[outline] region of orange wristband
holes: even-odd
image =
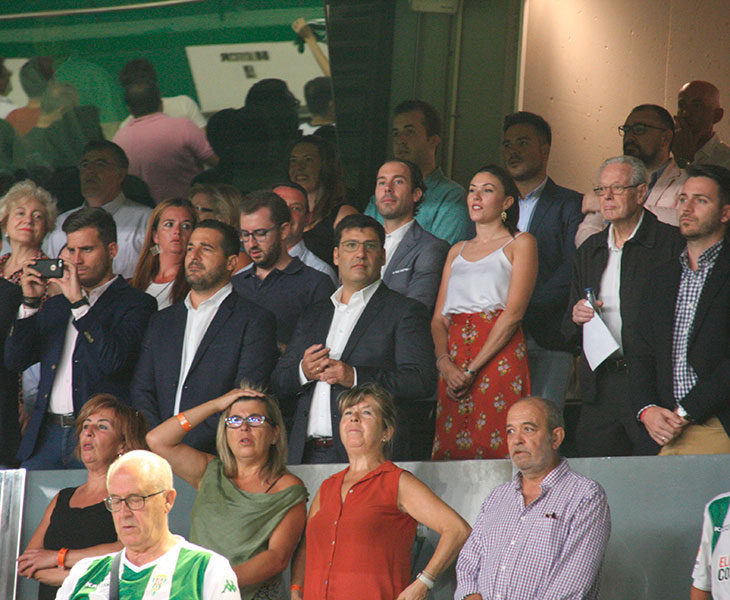
[[[192,426],[191,425],[185,416],[183,412],[181,412],[176,415],[176,417],[184,431],[188,432],[192,430]]]
[[[303,593],[303,587],[299,585],[294,584],[290,586],[290,591],[298,591]]]
[[[58,567],[63,568],[65,568],[65,558],[68,551],[68,548],[61,548],[58,552],[57,560],[58,566]]]

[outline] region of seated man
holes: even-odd
[[[493,600],[497,598],[536,599],[579,598],[583,600],[595,600],[599,597],[601,568],[610,533],[610,515],[605,491],[598,483],[572,470],[565,459],[561,459],[558,450],[565,436],[562,414],[551,401],[537,397],[528,397],[517,402],[508,410],[506,430],[510,457],[517,472],[513,479],[492,491],[483,504],[470,536],[462,549],[456,566],[457,586],[454,596],[456,600]]]
[[[195,545],[169,531],[168,516],[176,498],[171,467],[162,457],[144,450],[136,450],[123,455],[110,466],[107,475],[107,488],[109,495],[104,501],[112,516],[119,540],[125,547],[118,553],[82,559],[71,570],[57,594],[57,600],[90,600],[114,597],[126,599],[147,600],[182,598],[193,600],[240,600],[237,578],[227,559],[211,551]]]
[[[230,280],[237,263],[240,244],[236,231],[228,224],[213,220],[204,220],[195,227],[188,242],[185,260],[185,277],[191,289],[184,300],[156,313],[151,320],[142,345],[140,359],[131,386],[133,403],[145,416],[151,429],[174,415],[221,395],[236,387],[244,378],[253,383],[266,385],[278,355],[275,343],[275,319],[269,311],[239,296],[233,289]],[[181,425],[189,432],[183,442],[208,453],[215,453],[215,434],[218,418],[213,416],[190,432],[188,421],[181,420]]]
[[[380,274],[384,261],[384,229],[371,217],[357,214],[344,217],[335,229],[334,263],[338,265],[342,285],[330,298],[311,306],[302,314],[288,347],[275,369],[272,380],[285,417],[292,424],[289,445],[289,464],[344,462],[348,459],[338,433],[340,416],[337,407],[337,398],[340,392],[355,385],[373,381],[379,383],[394,395],[402,418],[404,408],[435,392],[437,376],[429,316],[424,305],[389,289],[381,281]],[[409,421],[405,418],[398,426],[404,437],[396,438],[394,457],[400,459],[411,457],[407,446]]]
[[[63,276],[54,280],[62,293],[47,300],[39,310],[44,287],[39,273],[31,266],[24,267],[22,278],[23,303],[6,342],[5,363],[10,370],[23,370],[37,362],[42,363],[38,395],[29,423],[21,442],[18,457],[28,469],[59,469],[80,466],[72,454],[76,444],[72,434],[75,416],[92,395],[103,392],[112,394],[126,401],[130,398],[129,385],[149,317],[156,311],[156,302],[152,297],[132,287],[121,277],[113,272],[112,261],[117,251],[116,225],[111,215],[101,208],[84,208],[72,214],[62,225],[67,239]]]
[[[291,225],[291,214],[285,202],[274,192],[263,190],[247,195],[241,208],[240,220],[242,245],[253,262],[232,278],[233,289],[243,297],[271,311],[276,318],[277,341],[282,348],[288,344],[300,314],[310,305],[327,298],[334,292],[334,285],[326,275],[306,265],[300,260],[289,255],[285,244]]]
[[[304,229],[308,223],[311,215],[306,190],[298,184],[291,182],[286,182],[273,186],[272,191],[284,200],[289,208],[291,215],[291,224],[288,237],[285,241],[290,256],[299,258],[304,264],[326,274],[332,281],[337,286],[339,282],[337,275],[330,265],[321,259],[307,248],[303,239]]]

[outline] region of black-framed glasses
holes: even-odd
[[[593,188],[595,194],[600,197],[606,196],[609,190],[613,196],[619,196],[624,194],[628,189],[637,187],[641,184],[628,185],[624,185],[612,184],[608,186],[599,185]]]
[[[262,415],[253,414],[245,417],[238,415],[232,415],[225,418],[226,428],[239,429],[245,421],[249,427],[261,427],[268,421],[267,417]]]
[[[643,123],[636,123],[632,125],[626,125],[618,126],[618,130],[621,136],[629,135],[632,133],[637,136],[641,136],[646,133],[649,128],[651,128],[665,131],[668,128],[651,125]]]
[[[379,250],[381,246],[379,242],[371,240],[364,241],[364,242],[353,240],[341,241],[340,245],[344,251],[351,253],[356,252],[362,245],[367,253],[373,253]]]
[[[105,505],[110,512],[118,512],[121,508],[123,502],[126,504],[129,510],[136,511],[140,510],[144,507],[146,499],[153,496],[166,492],[166,489],[146,495],[132,494],[126,497],[110,496],[104,499]]]
[[[262,242],[265,240],[268,233],[276,229],[281,225],[277,224],[270,228],[266,229],[258,229],[251,232],[244,230],[240,230],[240,240],[243,242],[248,242],[251,236],[253,236],[257,242]]]

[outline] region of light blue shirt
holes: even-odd
[[[519,199],[519,211],[518,230],[528,232],[534,210],[545,186],[547,181],[547,176],[538,186],[524,197]]]
[[[422,228],[435,236],[445,240],[452,245],[457,242],[466,239],[470,222],[466,200],[466,192],[464,188],[455,182],[445,177],[441,169],[439,167],[425,179],[424,183],[427,188],[423,198],[420,202],[420,207],[414,218]],[[384,218],[377,212],[375,197],[372,196],[364,213],[374,218],[382,224]]]

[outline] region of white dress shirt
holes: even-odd
[[[331,266],[311,252],[305,245],[303,240],[301,240],[287,251],[291,257],[297,257],[306,265],[328,275],[336,286],[339,285],[339,280],[335,272]]]
[[[330,297],[334,305],[334,313],[326,340],[326,347],[330,348],[329,357],[335,360],[339,360],[353,330],[367,304],[380,285],[381,279],[354,293],[347,304],[341,303],[342,287],[338,288]],[[333,433],[332,428],[330,401],[331,385],[319,380],[314,387],[307,428],[307,437],[332,437]],[[307,379],[303,372],[300,360],[299,370],[300,384],[307,384]],[[355,380],[353,385],[357,385],[357,373],[353,366]]]
[[[85,315],[101,296],[119,276],[114,276],[111,280],[93,289],[89,292],[82,290],[83,296],[88,299],[90,304],[71,309],[71,315],[68,322],[63,346],[57,367],[55,376],[50,395],[49,412],[60,414],[74,414],[72,380],[73,365],[72,363],[78,332],[73,323]],[[21,304],[18,314],[18,318],[25,318],[37,313],[39,309],[28,307]]]
[[[519,210],[518,229],[521,231],[528,231],[535,208],[539,200],[541,194],[547,182],[547,176],[538,186],[524,197],[519,199]]]
[[[409,222],[399,227],[391,233],[386,233],[384,246],[385,254],[385,263],[381,269],[381,277],[385,272],[389,263],[406,234],[412,227],[415,220],[412,218]]]
[[[183,385],[200,343],[223,301],[233,290],[230,281],[212,296],[200,303],[197,309],[193,307],[191,301],[189,292],[184,301],[187,311],[187,317],[181,357],[181,362],[179,378],[175,396],[175,401],[173,414],[178,414],[179,410]]]
[[[620,351],[623,356],[622,327],[622,320],[620,310],[620,299],[621,265],[623,248],[617,248],[615,241],[614,225],[610,224],[608,234],[608,246],[609,252],[608,261],[601,278],[600,299],[603,303],[601,309],[601,315],[604,322],[620,347]],[[640,219],[631,234],[626,241],[632,239],[641,225],[645,213],[642,209]]]
[[[113,268],[114,272],[129,280],[134,272],[143,245],[147,225],[152,209],[128,199],[121,192],[114,200],[102,206],[114,219],[117,229],[117,236],[118,252],[113,261]],[[66,219],[80,208],[75,208],[58,216],[55,230],[47,235],[43,244],[43,249],[48,257],[57,257],[62,247],[66,244],[67,236],[62,230],[62,226]],[[82,208],[87,207],[86,202]]]

